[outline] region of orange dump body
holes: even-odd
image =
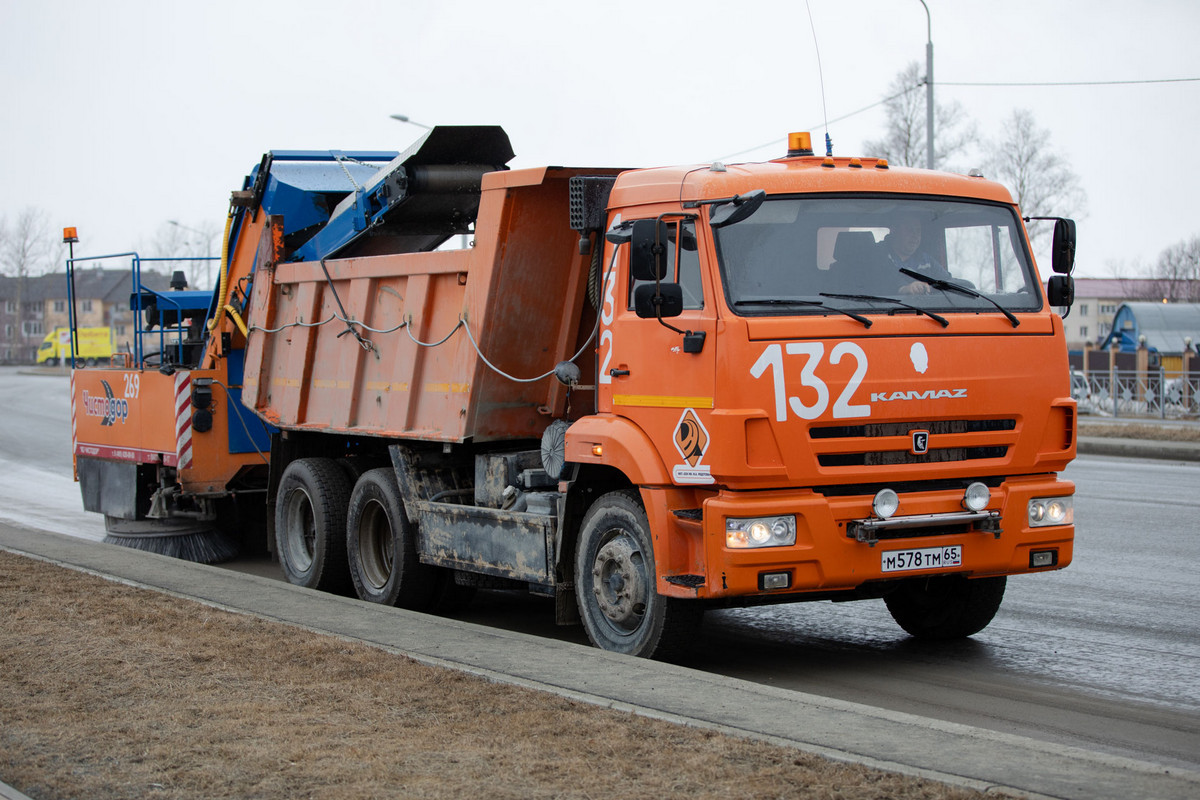
[[[578,254],[579,235],[568,226],[568,179],[580,170],[548,168],[487,174],[484,179],[476,230],[485,231],[470,249],[349,258],[318,263],[279,263],[253,283],[244,395],[262,417],[281,428],[448,442],[538,438],[552,414],[562,415],[567,400],[563,385],[548,375],[558,362],[571,358],[587,341],[596,318],[583,300],[590,258]],[[588,349],[578,361],[585,376],[592,371],[595,357]],[[575,390],[575,398],[589,408],[594,402],[590,392]],[[350,333],[347,320],[362,338]]]

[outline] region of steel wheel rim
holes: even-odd
[[[646,560],[639,542],[625,530],[617,529],[606,535],[596,554],[592,568],[592,589],[601,617],[613,631],[621,635],[629,635],[637,631],[644,621],[647,607],[649,581]]]
[[[364,509],[357,531],[359,548],[358,555],[362,576],[372,588],[379,590],[385,587],[391,577],[394,567],[394,546],[391,524],[385,509],[379,501],[370,501]]]
[[[288,560],[299,572],[307,572],[313,564],[316,538],[316,521],[311,499],[304,489],[298,488],[289,493],[287,504],[287,533],[286,537]]]

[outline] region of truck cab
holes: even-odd
[[[910,634],[948,637],[973,634],[995,614],[1007,575],[1065,567],[1072,556],[1071,484],[1056,477],[1075,454],[1074,415],[1061,322],[1043,292],[1019,213],[1005,189],[981,178],[892,168],[883,160],[822,158],[799,155],[760,165],[637,171],[619,176],[611,193],[598,346],[598,414],[575,422],[566,433],[568,462],[615,465],[640,487],[657,570],[654,591],[664,597],[717,601],[884,597]],[[650,582],[633,560],[600,549],[595,573],[606,577],[579,597],[606,595],[605,582],[637,586]],[[621,634],[632,621],[601,599],[595,625]],[[930,616],[929,604],[959,609]]]

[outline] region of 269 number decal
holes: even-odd
[[[817,374],[825,354],[825,345],[820,342],[790,342],[785,345],[779,343],[769,344],[751,368],[751,376],[761,378],[770,369],[773,379],[776,421],[785,422],[790,411],[803,420],[819,419],[829,408],[830,392],[828,384]],[[832,414],[833,418],[855,418],[871,416],[870,404],[856,404],[852,402],[867,373],[868,365],[866,353],[857,343],[841,342],[834,346],[829,355],[829,364],[838,365],[844,357],[851,357],[855,363],[854,373],[833,401]],[[785,355],[803,356],[805,360],[800,369],[800,385],[808,389],[803,396],[787,395],[785,376]]]

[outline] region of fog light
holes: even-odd
[[[760,590],[777,590],[790,588],[791,572],[780,572],[778,573],[761,573],[759,576],[759,586]]]
[[[1032,568],[1040,568],[1051,567],[1057,565],[1058,557],[1057,550],[1046,550],[1042,551],[1031,551],[1029,565]]]
[[[876,516],[881,519],[887,519],[894,515],[898,509],[899,503],[899,499],[897,493],[893,490],[889,488],[883,488],[875,495],[872,506],[873,511]]]
[[[990,490],[986,485],[980,482],[973,482],[966,489],[962,502],[963,507],[973,512],[978,512],[984,510],[990,500]]]

